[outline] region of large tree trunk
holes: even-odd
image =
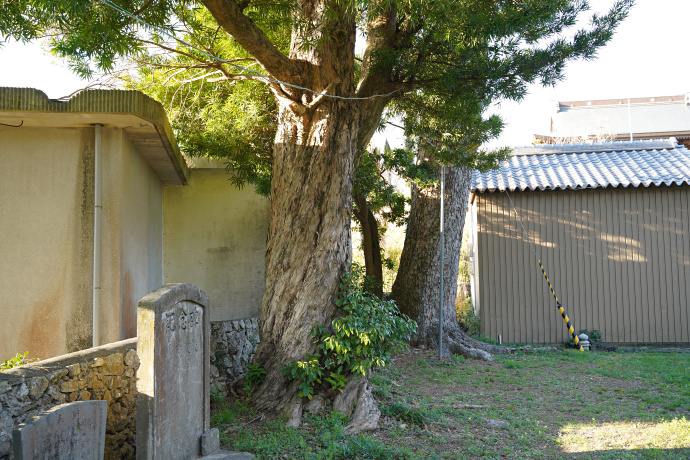
[[[411,209],[399,269],[392,290],[392,296],[402,312],[418,322],[418,327],[411,344],[438,349],[439,342],[440,256],[440,189],[434,188],[420,189],[413,186]],[[454,353],[485,359],[492,359],[488,352],[501,352],[501,348],[474,340],[460,329],[456,318],[455,301],[457,293],[457,280],[463,230],[472,174],[472,169],[447,166],[445,175],[444,250],[443,329],[445,354]]]
[[[271,217],[266,253],[266,276],[260,323],[260,344],[252,361],[267,371],[266,380],[259,388],[254,398],[258,408],[282,410],[297,395],[299,381],[289,383],[282,373],[283,366],[290,362],[306,359],[314,350],[311,335],[312,326],[328,326],[337,314],[335,302],[341,276],[351,261],[351,237],[350,233],[352,186],[360,124],[360,108],[357,101],[326,98],[320,99],[313,92],[284,98],[283,93],[297,91],[292,88],[281,87],[276,89],[280,103],[279,124],[275,142],[271,189]],[[340,26],[342,41],[306,51],[299,47],[300,39],[294,40],[290,56],[293,62],[305,62],[301,86],[325,90],[337,95],[352,95],[353,85],[351,67],[353,62],[355,29],[354,20],[341,24],[329,24],[330,28]],[[324,6],[316,6],[302,11],[316,27],[308,33],[317,34]]]
[[[271,198],[271,218],[266,253],[266,284],[261,308],[260,343],[252,362],[266,370],[266,379],[254,395],[255,404],[262,409],[287,410],[292,420],[300,418],[301,403],[298,393],[298,381],[289,382],[281,372],[287,363],[307,359],[314,350],[311,332],[313,326],[329,327],[339,313],[335,303],[340,280],[351,259],[350,227],[353,177],[356,164],[356,153],[366,147],[390,98],[391,91],[402,89],[402,84],[391,82],[391,65],[374,66],[379,51],[393,45],[396,27],[395,11],[383,11],[379,17],[369,18],[367,46],[359,72],[359,80],[355,86],[355,57],[356,17],[349,4],[320,0],[297,1],[289,55],[285,56],[244,11],[249,3],[232,0],[201,0],[217,21],[246,50],[253,55],[274,80],[268,82],[279,103],[279,115],[272,167]],[[357,392],[361,401],[369,394],[369,390]]]
[[[357,209],[354,213],[354,215],[360,224],[362,237],[362,249],[364,254],[365,266],[365,274],[374,280],[374,286],[373,293],[381,299],[383,296],[383,267],[380,243],[380,238],[377,220],[369,207],[365,196],[356,192],[354,198]]]
[[[282,367],[289,362],[305,359],[314,350],[310,333],[312,326],[329,326],[336,313],[336,295],[342,273],[349,265],[351,254],[350,230],[352,183],[357,126],[353,125],[356,119],[356,108],[347,102],[334,102],[322,123],[311,123],[316,127],[309,137],[319,141],[316,145],[306,142],[295,142],[292,135],[302,121],[284,122],[280,126],[275,147],[271,200],[271,220],[266,253],[266,286],[262,304],[260,330],[260,343],[254,358],[254,364],[261,366],[267,371],[265,383],[260,386],[255,398],[258,407],[282,409],[298,391],[295,384],[287,388],[288,383],[282,373]]]

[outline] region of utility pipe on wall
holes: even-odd
[[[101,283],[101,213],[102,209],[101,188],[102,181],[101,174],[102,132],[103,125],[99,124],[95,124],[95,150],[94,155],[95,159],[94,172],[94,239],[93,262],[93,279],[92,318],[93,324],[92,329],[93,347],[100,346],[100,305]]]

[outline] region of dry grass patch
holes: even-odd
[[[690,446],[690,422],[684,416],[669,421],[653,422],[618,422],[602,424],[590,424],[568,425],[563,428],[559,437],[559,441],[564,452],[578,452],[616,450],[651,449],[673,449],[686,448]]]

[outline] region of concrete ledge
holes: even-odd
[[[251,460],[255,458],[254,454],[243,452],[234,452],[221,450],[199,458],[201,459],[208,460]]]
[[[137,350],[137,337],[133,338],[79,351],[40,361],[25,364],[19,367],[7,370],[0,373],[0,381],[4,380],[8,381],[21,380],[25,378],[41,376],[47,372],[55,369],[59,369],[91,359],[108,356],[117,353],[125,353],[132,349]]]
[[[164,185],[187,185],[189,173],[185,162],[177,144],[163,105],[139,91],[107,90],[91,90],[83,91],[65,101],[49,99],[46,94],[39,90],[31,88],[16,88],[0,87],[0,122],[16,126],[20,129],[31,127],[86,127],[98,123],[108,127],[118,127],[123,128],[142,156],[156,173]]]

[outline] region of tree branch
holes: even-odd
[[[152,4],[154,0],[148,0],[144,5],[133,13],[133,15],[137,16],[141,14],[143,12]]]
[[[418,65],[426,61],[426,59],[434,53],[434,51],[443,43],[440,41],[436,41],[424,52],[419,54],[417,58],[416,63]]]
[[[225,80],[233,81],[244,80],[249,80],[265,82],[264,78],[256,76],[244,74],[223,74],[225,76],[206,80],[209,82],[217,82]]]
[[[156,43],[148,40],[140,39],[139,41],[143,43],[151,45],[173,53],[179,54],[201,63],[207,63],[211,65],[207,60],[199,58],[188,53],[177,49],[166,46],[162,44]]]
[[[337,84],[340,83],[340,79],[336,78],[317,96],[309,103],[304,104],[306,108],[310,110],[314,108],[320,104],[323,100],[326,95],[330,93]]]
[[[367,28],[367,40],[361,68],[361,76],[357,86],[357,97],[363,97],[372,95],[390,80],[390,71],[386,72],[382,69],[378,68],[376,60],[379,53],[387,48],[391,48],[394,41],[397,15],[395,10],[392,8],[369,22]]]
[[[236,39],[240,45],[259,61],[263,68],[276,79],[292,83],[300,83],[300,73],[297,64],[279,51],[269,38],[250,18],[243,14],[241,6],[234,0],[202,0],[202,2],[212,14],[220,26]]]

